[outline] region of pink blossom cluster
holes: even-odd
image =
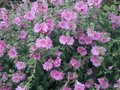
[[[37,39],[35,44],[37,48],[41,48],[50,49],[52,46],[52,40],[48,37],[44,38],[42,38],[38,39],[40,38]]]
[[[15,90],[27,90],[33,86],[36,89],[42,88],[45,90],[94,90],[92,89],[99,90],[104,90],[111,89],[109,77],[106,76],[114,72],[114,71],[115,65],[112,65],[114,61],[104,60],[108,55],[114,56],[115,55],[107,52],[111,51],[107,49],[110,41],[112,43],[112,35],[109,33],[112,31],[105,31],[106,27],[102,27],[101,22],[97,22],[97,14],[100,15],[97,11],[101,10],[101,4],[103,0],[41,0],[33,2],[32,3],[27,0],[23,0],[23,3],[19,5],[14,14],[13,15],[14,10],[9,12],[4,8],[0,8],[0,73],[1,71],[0,77],[2,77],[0,81],[0,90],[4,90],[3,88],[1,89],[1,82],[3,86],[5,83],[9,85],[10,82],[10,88],[15,88]],[[120,16],[116,14],[110,13],[108,19],[110,22],[109,27],[112,23],[112,29],[119,28],[120,24]],[[118,79],[113,86],[113,88],[118,89],[120,88],[120,79]],[[4,89],[7,90],[13,90],[11,89]],[[53,84],[53,87],[49,86]],[[94,14],[91,16],[92,12]],[[38,83],[40,85],[37,87]],[[99,16],[100,18],[103,16]],[[116,68],[115,72],[117,72]]]
[[[74,43],[74,38],[73,37],[61,35],[59,39],[59,42],[64,45],[66,44],[69,45],[73,45]]]

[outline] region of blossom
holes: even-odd
[[[46,13],[48,9],[46,5],[47,4],[40,4],[38,7],[38,9],[41,14]]]
[[[68,21],[72,20],[76,18],[77,14],[71,10],[64,10],[61,14],[61,18],[63,18]]]
[[[61,56],[62,52],[61,52],[58,50],[56,50],[55,53],[55,55],[60,56]]]
[[[85,85],[77,81],[76,81],[74,90],[85,90]]]
[[[64,45],[67,43],[67,37],[63,35],[61,37],[60,35],[59,42]]]
[[[0,21],[0,30],[7,28],[9,26],[7,22],[5,21]]]
[[[37,39],[35,44],[37,48],[43,48],[50,49],[52,46],[52,40],[48,37],[44,38],[38,39],[40,38]]]
[[[37,51],[37,49],[36,45],[31,45],[30,48],[30,52],[34,52],[36,49]]]
[[[62,80],[64,77],[64,73],[56,70],[52,70],[50,73],[51,78],[55,79],[56,80]]]
[[[29,11],[24,15],[24,19],[30,21],[35,19],[36,17],[35,12],[31,11]]]
[[[100,84],[101,89],[107,89],[109,87],[109,83],[103,78],[98,78],[98,81]]]
[[[37,11],[39,5],[37,1],[35,2],[33,2],[31,7],[31,11],[35,12],[36,11]]]
[[[90,88],[92,86],[93,82],[92,80],[87,80],[85,84],[85,87]]]
[[[100,66],[102,61],[100,60],[99,56],[91,56],[90,60],[94,66],[99,67]]]
[[[87,70],[87,74],[90,75],[93,73],[92,69],[90,68],[88,69]]]
[[[44,22],[40,24],[38,23],[37,22],[34,26],[34,32],[39,33],[37,32],[46,33],[48,31],[48,27],[47,23]]]
[[[47,24],[49,30],[52,31],[54,29],[55,25],[55,23],[53,19],[50,18],[46,20]]]
[[[74,67],[76,69],[78,69],[80,66],[80,62],[73,58],[70,60],[70,65]]]
[[[16,64],[16,68],[19,70],[21,70],[25,68],[26,66],[25,62],[19,61],[17,61]]]
[[[35,53],[33,56],[34,59],[40,59],[40,54],[39,53]]]
[[[66,21],[60,21],[58,24],[59,27],[63,29],[69,29],[69,23]]]
[[[14,59],[15,58],[17,57],[17,52],[15,47],[12,48],[8,51],[8,55],[9,57]]]
[[[21,32],[20,30],[19,38],[21,39],[25,39],[27,35],[27,32],[23,30]]]
[[[63,0],[50,0],[51,3],[55,5],[62,5],[63,4]]]
[[[6,45],[3,40],[0,40],[0,57],[2,57],[4,52],[6,48]]]
[[[83,56],[85,56],[87,54],[87,50],[84,48],[80,46],[77,48],[78,53],[79,53]]]
[[[7,73],[3,73],[2,76],[2,80],[6,81],[7,79],[8,81],[8,77]]]
[[[92,38],[88,36],[87,38],[86,36],[85,40],[84,38],[85,44],[87,44],[87,45],[92,43]]]
[[[60,57],[57,57],[55,61],[54,62],[54,67],[59,67],[61,65],[61,61]]]
[[[93,46],[91,50],[92,55],[99,55],[99,47],[97,46]]]
[[[120,89],[120,80],[119,78],[115,84],[114,83],[114,88],[116,88]]]
[[[12,81],[16,83],[19,83],[20,81],[20,75],[17,73],[13,73],[12,76]]]
[[[71,88],[67,86],[62,86],[64,87],[60,90],[73,90]]]
[[[67,45],[73,45],[74,41],[74,38],[72,37],[67,37]]]
[[[75,9],[85,15],[86,14],[88,13],[88,7],[86,3],[82,1],[79,1],[78,3],[77,1],[74,7]]]
[[[51,62],[47,61],[42,65],[43,67],[43,69],[47,71],[52,69],[53,65]]]
[[[93,46],[91,50],[92,55],[101,55],[99,54],[104,55],[105,55],[106,49],[103,47]]]
[[[25,90],[25,88],[20,87],[22,86],[16,86],[18,87],[14,90]]]
[[[20,17],[15,17],[14,22],[16,25],[20,25],[21,21]]]

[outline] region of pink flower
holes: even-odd
[[[54,67],[60,67],[61,63],[61,61],[60,57],[57,57],[55,61],[54,62]]]
[[[58,24],[59,27],[63,29],[69,29],[69,23],[66,21],[60,21]]]
[[[73,58],[70,60],[70,65],[76,69],[78,69],[80,66],[80,62],[77,60]]]
[[[74,90],[85,90],[85,85],[77,81],[76,81]]]
[[[61,37],[60,35],[59,42],[64,45],[67,43],[67,37],[63,35]]]
[[[106,48],[102,47],[100,47],[100,53],[101,55],[105,55],[106,51]]]
[[[37,53],[33,55],[33,58],[39,60],[40,59],[40,55],[41,54]]]
[[[3,21],[0,21],[0,30],[7,28],[9,26],[7,22]]]
[[[47,44],[46,49],[50,49],[52,46],[52,40],[48,37],[46,37],[46,40]]]
[[[99,47],[97,46],[93,46],[91,50],[92,55],[99,55]]]
[[[82,1],[79,1],[78,3],[77,1],[74,7],[75,9],[85,15],[86,14],[88,13],[88,7],[86,3]]]
[[[35,2],[33,2],[31,7],[31,11],[35,12],[36,11],[37,11],[39,5],[37,1]]]
[[[24,15],[24,19],[30,21],[35,19],[36,17],[35,12],[31,11],[29,11]]]
[[[93,46],[91,50],[92,55],[101,55],[99,54],[104,55],[105,55],[106,49],[103,47]]]
[[[87,2],[89,6],[93,6],[95,2],[95,0],[88,0]]]
[[[99,67],[101,65],[101,61],[99,57],[100,56],[91,56],[90,60],[94,66]]]
[[[60,90],[73,90],[71,88],[67,86],[62,86],[64,87]]]
[[[105,43],[109,42],[110,40],[111,39],[109,34],[105,32],[101,32],[101,38],[99,40],[100,42]]]
[[[38,8],[39,12],[42,13],[46,13],[48,9],[46,5],[47,4],[40,4]]]
[[[37,32],[46,33],[48,31],[48,27],[47,23],[44,22],[40,24],[38,23],[36,23],[34,27],[34,32],[39,33]]]
[[[52,69],[53,65],[51,62],[47,61],[43,64],[43,69],[47,71]]]
[[[19,83],[20,81],[20,75],[18,73],[14,73],[13,75],[12,73],[12,81],[16,83]]]
[[[59,56],[63,53],[58,50],[56,50],[55,53],[55,55]]]
[[[50,0],[51,3],[55,5],[62,5],[63,4],[63,0]]]
[[[20,17],[15,17],[14,22],[16,25],[20,25],[21,20]]]
[[[77,49],[78,53],[79,53],[83,56],[85,56],[87,54],[87,50],[84,48],[79,46]]]
[[[13,48],[12,48],[8,51],[8,55],[9,57],[14,59],[15,58],[17,57],[17,52],[14,46]]]
[[[24,73],[20,72],[18,72],[19,76],[21,81],[25,80],[26,75]]]
[[[95,83],[94,82],[95,88],[96,90],[100,90],[100,85],[99,85]]]
[[[95,1],[94,5],[98,8],[100,8],[100,3],[101,5],[102,0],[95,0]]]
[[[16,63],[16,68],[19,70],[21,70],[25,68],[26,66],[25,62],[19,61],[17,62]]]
[[[93,37],[95,32],[93,28],[88,28],[87,30],[87,34],[89,37]]]
[[[2,57],[4,52],[6,48],[6,43],[5,45],[4,41],[0,40],[0,57]]]
[[[36,47],[40,48],[44,48],[49,49],[52,47],[52,40],[48,37],[40,39],[38,39],[36,41]]]
[[[39,31],[40,33],[40,25],[41,24],[37,23],[34,25],[34,32],[38,33]]]
[[[85,44],[87,44],[87,45],[92,43],[92,38],[88,36],[87,38],[86,36],[85,40],[84,38]]]
[[[8,76],[7,73],[3,73],[2,76],[2,80],[6,80],[4,81],[8,80]]]
[[[20,30],[19,38],[21,39],[25,39],[27,35],[27,32],[23,30],[21,32]]]
[[[100,84],[101,89],[108,89],[109,85],[109,83],[103,78],[99,78],[98,81]]]
[[[46,20],[48,28],[51,32],[54,28],[55,26],[55,23],[53,19],[48,19]]]
[[[18,87],[14,90],[25,90],[25,88],[20,87],[22,86],[16,86]]]
[[[115,85],[114,83],[114,88],[120,89],[120,78],[119,78],[116,83]]]
[[[37,51],[37,49],[36,45],[31,45],[30,48],[30,52],[34,52],[36,49]]]
[[[93,82],[92,80],[87,80],[85,84],[85,87],[90,88],[92,86]]]
[[[87,74],[90,75],[93,73],[92,69],[90,68],[88,69],[87,70]]]
[[[51,78],[55,79],[56,80],[62,80],[64,77],[64,73],[56,70],[52,70],[50,73]]]
[[[77,14],[71,10],[72,11],[68,10],[64,10],[61,14],[61,18],[62,18],[68,21],[73,20],[77,17]]]
[[[69,45],[73,45],[74,41],[73,37],[67,37],[67,44]]]

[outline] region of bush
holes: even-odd
[[[27,0],[23,0],[23,3],[11,6],[9,10],[4,7],[0,8],[0,54],[0,78],[1,76],[0,85],[0,90],[62,90],[113,90],[120,89],[120,43],[120,30],[120,18],[119,14],[120,10],[119,1],[114,1],[112,5],[108,5],[102,2],[102,0],[96,0],[93,3],[93,0],[81,1],[77,0],[41,0],[34,2],[30,2]]]

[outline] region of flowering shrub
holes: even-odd
[[[17,7],[13,7],[10,11],[4,8],[0,8],[0,79],[0,90],[113,90],[120,89],[120,43],[120,30],[119,32],[120,26],[120,16],[119,14],[120,10],[120,6],[118,1],[114,2],[114,4],[110,6],[104,4],[102,0],[43,0],[39,0],[31,3],[27,0],[23,0],[23,3]]]

